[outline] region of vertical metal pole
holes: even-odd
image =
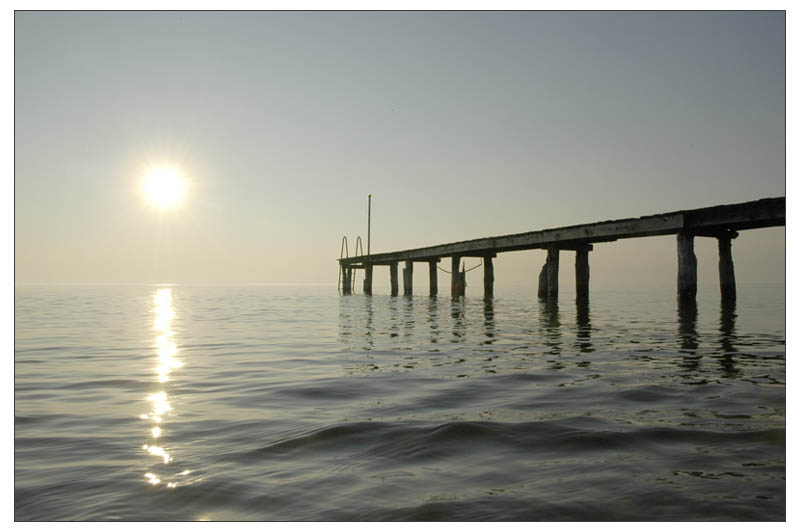
[[[371,194],[369,194],[368,197],[368,246],[367,253],[368,259],[369,261],[370,254],[370,250],[371,228]]]

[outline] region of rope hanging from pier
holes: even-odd
[[[481,258],[481,262],[477,265],[469,269],[466,269],[461,272],[465,273],[473,270],[479,267],[483,264],[483,260]],[[446,270],[437,264],[437,268],[442,271],[448,274],[449,274],[453,275],[451,271]]]

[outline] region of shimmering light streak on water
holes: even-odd
[[[182,364],[176,357],[178,351],[171,325],[172,320],[175,316],[172,306],[172,290],[168,288],[157,288],[154,298],[155,308],[154,328],[158,333],[155,340],[155,347],[159,365],[155,367],[158,383],[163,385],[169,381],[169,376],[174,369],[180,368]],[[170,414],[173,410],[168,399],[167,392],[163,389],[148,396],[147,400],[152,403],[150,412],[139,417],[150,421],[155,425],[150,428],[152,443],[144,444],[142,449],[148,453],[161,459],[164,465],[171,463],[174,459],[164,446],[156,444],[162,436],[164,417]],[[161,479],[151,472],[145,474],[149,484],[155,486],[160,484]],[[171,481],[166,484],[167,489],[177,487],[177,482]],[[163,471],[162,475],[168,474],[167,470]]]

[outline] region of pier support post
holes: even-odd
[[[342,267],[342,295],[350,295],[352,291],[352,269],[348,267]]]
[[[736,300],[736,289],[734,271],[731,248],[731,239],[735,237],[736,233],[734,231],[733,235],[727,235],[718,237],[719,260],[719,274],[721,297],[723,301],[730,302]]]
[[[365,295],[372,295],[372,281],[373,265],[368,263],[365,266],[365,277],[363,283],[363,291]]]
[[[404,295],[408,296],[412,295],[413,267],[413,261],[409,260],[405,260],[405,266],[403,270],[403,275]]]
[[[678,300],[688,302],[695,301],[697,289],[697,261],[694,252],[694,235],[684,232],[678,232],[677,237],[678,269],[677,289],[678,293]]]
[[[451,259],[451,296],[456,297],[465,295],[465,281],[464,283],[465,276],[460,271],[461,256],[454,255]]]
[[[389,268],[390,266],[390,276],[391,296],[398,296],[398,265],[397,261],[395,261],[390,263]]]
[[[538,298],[557,298],[558,290],[559,248],[552,245],[547,248],[548,253],[546,261],[540,273],[539,277]]]
[[[558,279],[559,257],[559,248],[551,245],[547,247],[548,253],[546,262],[540,273],[538,295],[541,298],[557,298],[558,294]]]
[[[576,251],[575,264],[576,286],[576,298],[581,300],[589,298],[589,286],[590,272],[588,256],[589,252],[588,246],[585,248],[578,248]]]
[[[547,298],[547,263],[546,261],[540,272],[538,280],[539,281],[538,288],[538,298]]]
[[[559,249],[555,246],[548,246],[548,256],[547,263],[548,267],[547,280],[547,294],[548,298],[556,298],[558,295],[558,281],[559,259]]]
[[[429,275],[430,295],[435,297],[438,293],[438,278],[437,265],[438,259],[428,261],[429,269]]]
[[[494,275],[493,258],[490,256],[483,257],[484,273],[484,298],[493,298],[493,293]]]

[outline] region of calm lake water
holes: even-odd
[[[449,297],[338,296],[335,287],[312,286],[172,287],[144,286],[17,286],[15,296],[15,519],[20,520],[779,520],[785,519],[785,299],[783,286],[740,285],[736,308],[721,306],[716,289],[699,293],[697,307],[678,309],[672,289],[643,292],[592,291],[590,304],[578,306],[566,291],[555,305],[538,302],[533,289],[497,289],[497,297],[488,303],[478,294],[454,301]]]

